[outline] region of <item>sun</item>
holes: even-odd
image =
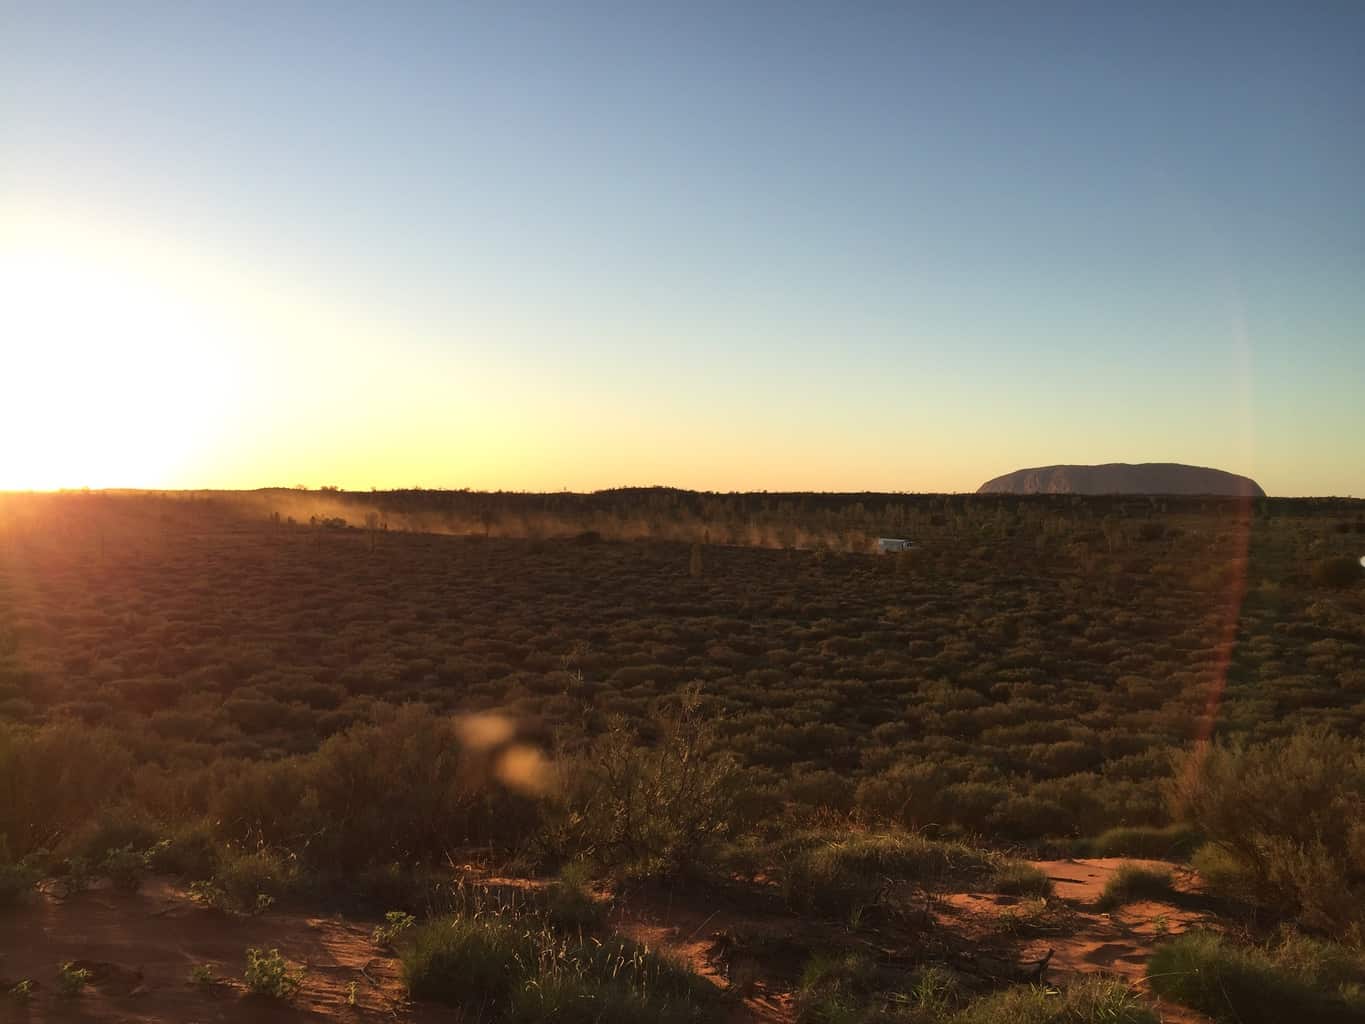
[[[173,275],[119,260],[117,247],[75,242],[68,236],[48,239],[7,235],[0,244],[0,490],[76,487],[169,487],[182,477],[187,462],[216,426],[225,393],[221,346],[211,315]]]

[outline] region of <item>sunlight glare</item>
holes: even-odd
[[[87,251],[68,244],[21,239],[0,248],[0,338],[4,338],[4,400],[0,407],[0,436],[6,438],[0,460],[0,489],[53,489],[63,487],[167,486],[214,426],[226,393],[221,341],[200,303],[168,273],[154,277],[146,269],[118,264],[111,253],[91,244]]]

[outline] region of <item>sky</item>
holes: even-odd
[[[1012,469],[1060,463],[1179,461],[1253,475],[1270,494],[1365,494],[1365,5],[1357,3],[440,3],[0,3],[0,488],[343,486],[555,490],[662,484],[703,489],[965,491]]]

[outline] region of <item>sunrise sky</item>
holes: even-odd
[[[1365,494],[1365,4],[902,3],[184,4],[0,3],[0,488],[314,485],[572,489],[659,483],[708,489],[965,490],[1018,467],[1064,462],[1181,461],[1253,475],[1271,494]]]

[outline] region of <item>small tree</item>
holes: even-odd
[[[713,728],[703,712],[699,685],[686,687],[673,705],[657,710],[649,724],[657,739],[649,746],[619,718],[584,756],[566,767],[566,791],[558,827],[547,830],[562,854],[586,854],[635,874],[662,876],[677,874],[706,856],[713,845],[732,834],[739,824],[743,777],[732,757],[717,751]]]

